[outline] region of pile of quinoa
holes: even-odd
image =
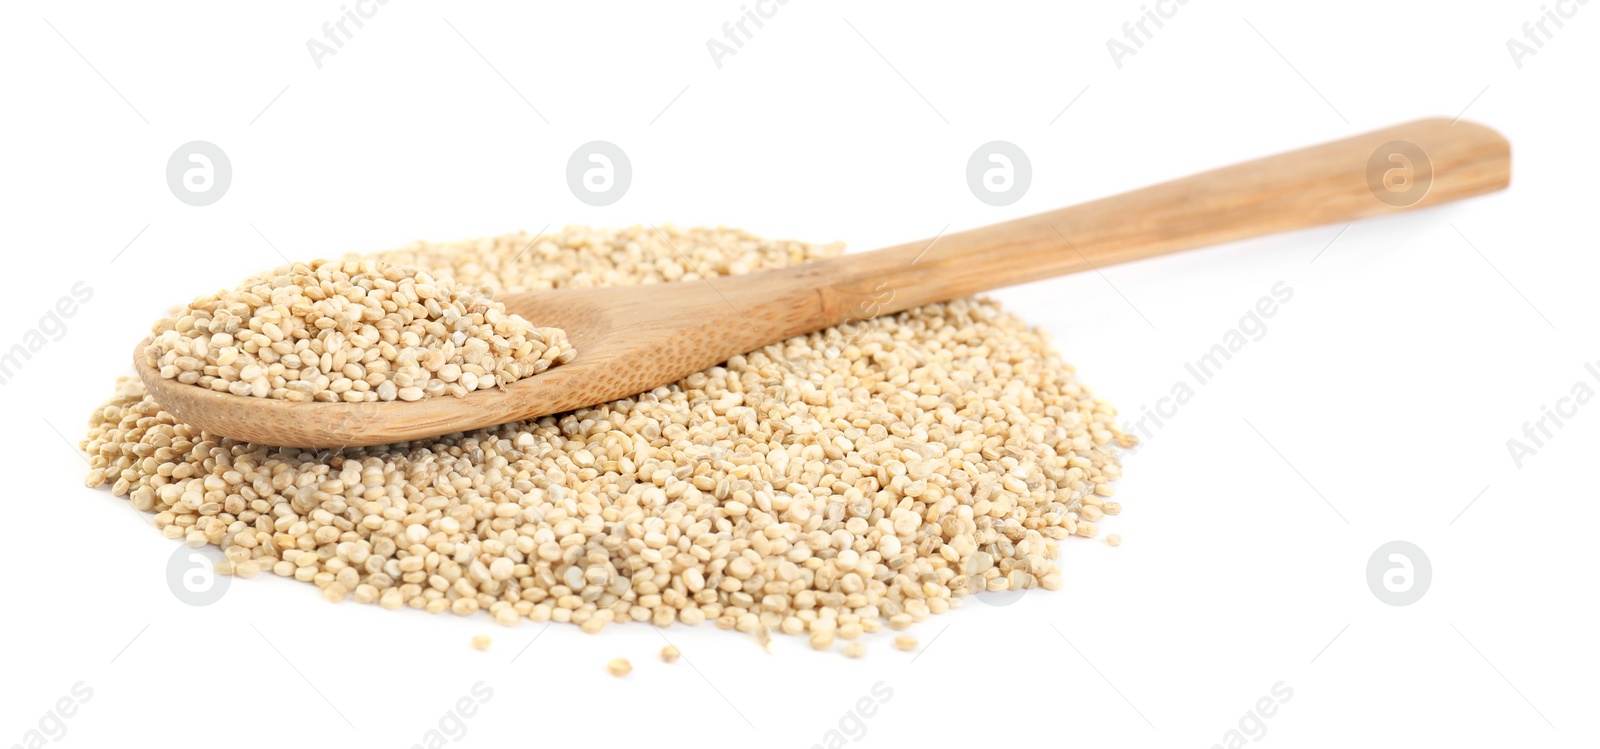
[[[560,328],[537,328],[488,296],[439,276],[372,259],[288,264],[246,280],[235,289],[200,297],[154,325],[144,360],[164,378],[232,394],[295,401],[349,402],[414,401],[445,394],[462,397],[475,390],[502,387],[577,356]]]
[[[1111,483],[1120,476],[1117,451],[1134,443],[1116,428],[1113,409],[1080,385],[1044,335],[986,299],[961,299],[793,338],[633,397],[573,412],[411,443],[317,451],[238,442],[191,428],[160,409],[135,378],[122,378],[113,397],[92,416],[84,447],[92,463],[87,482],[127,498],[171,538],[224,549],[219,571],[246,578],[267,572],[316,584],[325,598],[470,615],[482,609],[505,626],[527,620],[573,622],[592,633],[619,622],[715,624],[767,639],[772,631],[806,635],[817,649],[942,613],[977,591],[1062,586],[1058,542],[1097,536],[1097,522],[1120,511]],[[836,255],[843,247],[761,239],[736,229],[570,229],[536,238],[521,234],[453,243],[421,243],[360,258],[426,271],[495,292],[669,282],[776,268]]]

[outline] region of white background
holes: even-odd
[[[6,297],[0,347],[9,348],[78,280],[95,296],[2,390],[7,497],[1,745],[17,742],[80,680],[93,689],[58,745],[412,746],[480,679],[494,690],[459,745],[552,747],[575,740],[738,747],[817,745],[879,680],[894,691],[852,746],[950,745],[1034,740],[1095,746],[1213,746],[1279,681],[1294,691],[1252,746],[1591,746],[1598,734],[1593,462],[1600,406],[1587,405],[1519,468],[1505,444],[1571,388],[1599,358],[1594,221],[1594,106],[1600,10],[1587,4],[1518,69],[1505,44],[1542,13],[1539,0],[1487,4],[1190,2],[1118,70],[1106,46],[1141,3],[853,4],[792,0],[718,70],[705,44],[740,14],[739,2],[463,7],[393,0],[318,70],[304,44],[340,15],[339,3],[121,5],[11,1],[0,10]],[[1127,541],[1063,543],[1064,591],[1032,593],[1008,608],[975,603],[917,626],[921,654],[895,652],[882,634],[858,662],[781,637],[768,656],[742,636],[710,628],[618,626],[595,638],[568,626],[499,628],[488,621],[324,603],[312,586],[275,579],[236,580],[219,604],[191,609],[168,592],[163,571],[176,545],[109,492],[81,489],[83,421],[125,371],[132,345],[164,309],[280,261],[570,224],[724,224],[864,250],[1054,208],[1200,170],[1422,117],[1463,115],[1501,130],[1514,143],[1514,185],[1505,193],[1385,220],[1310,230],[1009,289],[998,296],[1054,336],[1085,382],[1136,418],[1280,280],[1296,293],[1255,340],[1127,462],[1122,515],[1102,525]],[[611,140],[630,154],[635,181],[620,203],[594,209],[568,192],[564,163],[579,143]],[[963,172],[974,147],[1001,138],[1029,153],[1035,180],[1020,203],[995,209],[972,197]],[[196,138],[220,145],[234,166],[230,192],[209,208],[180,204],[164,182],[167,157]],[[1364,580],[1369,555],[1395,538],[1418,544],[1432,561],[1432,588],[1411,607],[1381,604]],[[690,661],[667,667],[653,658],[666,635]],[[601,664],[622,655],[636,665],[627,681],[607,677]],[[496,638],[487,654],[466,645],[479,631]]]

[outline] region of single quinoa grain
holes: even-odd
[[[1106,536],[1105,541],[1108,545],[1115,547],[1121,545],[1122,541],[1122,537],[1118,534],[1113,533]]]
[[[134,377],[120,381],[112,398],[90,416],[87,482],[128,498],[165,536],[223,549],[237,576],[265,572],[314,584],[332,599],[471,616],[571,623],[593,632],[615,623],[714,625],[759,637],[775,629],[826,650],[887,627],[899,632],[984,590],[1063,586],[1055,561],[1062,541],[1096,536],[1095,520],[1121,511],[1102,488],[1121,476],[1117,451],[1134,443],[1116,427],[1114,408],[1090,394],[1042,334],[983,298],[932,304],[791,339],[737,356],[678,382],[588,409],[402,444],[318,451],[243,443],[195,430],[162,410]],[[388,279],[387,265],[426,269],[405,279],[448,278],[488,293],[684,281],[785,267],[836,255],[842,248],[764,239],[731,229],[568,229],[539,237],[524,234],[438,245],[425,243],[350,260],[336,266]],[[237,357],[254,356],[271,398],[278,343],[305,341],[299,370],[357,394],[416,372],[397,344],[392,365],[381,336],[331,309],[333,328],[284,323],[299,311],[259,319],[252,299],[231,308],[219,299],[174,317],[172,350],[208,363],[191,370],[227,383],[209,362],[226,341],[189,335],[203,324],[214,337],[232,326]],[[466,373],[467,341],[453,342],[464,364],[417,361],[421,395],[452,394]],[[313,331],[340,331],[341,353],[359,348],[361,370],[311,356]],[[505,353],[492,341],[484,358]]]
[[[849,658],[856,659],[864,657],[867,651],[867,645],[863,642],[852,642],[845,645],[842,651],[843,655]]]
[[[625,677],[632,672],[632,668],[631,664],[626,658],[614,658],[606,664],[606,669],[612,676],[620,678]]]
[[[914,637],[907,635],[899,635],[893,641],[896,648],[903,651],[909,651],[913,650],[917,647],[918,641]]]
[[[486,634],[480,634],[471,637],[471,646],[475,649],[481,651],[485,651],[489,649],[492,643],[492,638]]]
[[[660,652],[660,658],[662,661],[670,664],[678,661],[681,655],[679,649],[672,645],[667,645],[662,648]]]

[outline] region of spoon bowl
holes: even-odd
[[[781,303],[790,310],[766,309],[776,304],[751,300],[748,314],[759,314],[767,325],[759,330],[747,324],[707,280],[678,283],[531,292],[498,296],[509,311],[544,326],[562,328],[578,353],[576,359],[500,388],[475,391],[462,398],[443,396],[408,402],[301,402],[233,395],[164,378],[141,355],[151,339],[142,340],[134,354],[135,369],[154,399],[180,420],[214,434],[265,444],[325,448],[397,443],[557,413],[627,397],[674,381],[764,343],[773,326],[798,311],[790,298]],[[682,319],[696,319],[700,325],[682,326]]]

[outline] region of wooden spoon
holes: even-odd
[[[1502,189],[1509,183],[1509,143],[1497,133],[1471,122],[1427,119],[1215,170],[1067,208],[928,240],[781,269],[688,282],[606,288],[528,292],[500,297],[510,310],[537,324],[563,328],[579,352],[575,360],[499,389],[406,402],[350,404],[287,401],[226,394],[162,378],[136,349],[134,363],[151,396],[178,419],[216,435],[280,446],[337,447],[394,443],[501,424],[608,402],[672,383],[735,356],[796,335],[1001,287],[1244,238],[1426,207]]]

